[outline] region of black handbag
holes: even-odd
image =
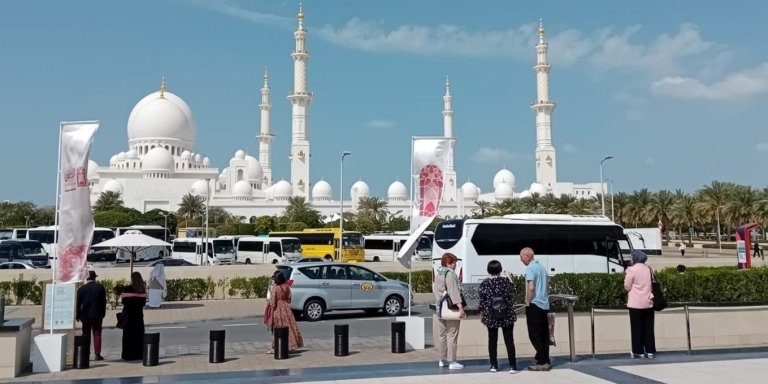
[[[446,275],[445,288],[446,296],[446,304],[447,302],[448,309],[455,310],[459,310],[459,308],[457,304],[453,303],[451,297],[447,293],[447,273]],[[460,291],[460,296],[461,300],[462,308],[466,308],[467,305],[463,292]]]
[[[653,298],[653,307],[652,307],[654,311],[661,311],[667,307],[668,303],[664,295],[660,284],[656,278],[652,270],[649,266],[649,271],[651,275],[651,283]]]
[[[116,313],[116,320],[117,320],[116,324],[116,328],[123,329],[124,325],[124,314],[120,312],[121,313]]]

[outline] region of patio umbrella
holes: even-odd
[[[93,244],[94,247],[113,247],[130,253],[130,266],[131,274],[133,271],[133,264],[137,251],[150,247],[157,246],[171,246],[171,244],[153,237],[142,234],[139,230],[131,230],[126,233],[116,237],[97,244]]]

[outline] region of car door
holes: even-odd
[[[351,285],[352,281],[347,279],[347,271],[345,265],[334,264],[322,266],[323,276],[322,285],[326,293],[327,301],[327,309],[333,310],[336,309],[347,309],[351,307]]]
[[[353,308],[373,308],[380,307],[383,302],[383,289],[380,281],[377,280],[377,275],[373,272],[363,267],[351,265],[347,267],[348,271],[348,277],[351,283],[351,304]]]

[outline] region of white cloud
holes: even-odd
[[[656,163],[656,162],[655,158],[651,157],[647,157],[644,161],[645,164],[648,165],[655,165]]]
[[[261,12],[249,10],[233,3],[222,1],[186,0],[189,2],[202,7],[224,14],[249,21],[261,25],[281,27],[287,27],[296,23],[295,17],[287,17]]]
[[[503,149],[497,148],[481,147],[471,158],[475,163],[494,165],[506,165],[506,162],[515,159],[529,159],[530,155],[514,153]]]
[[[768,61],[756,67],[732,74],[718,81],[706,83],[697,78],[674,76],[665,77],[653,83],[651,88],[655,93],[672,97],[684,99],[729,100],[737,100],[768,92]]]
[[[384,130],[393,128],[396,124],[392,121],[382,120],[373,120],[366,123],[365,126],[369,128],[376,129],[382,129]]]
[[[562,148],[565,152],[570,153],[574,153],[578,151],[577,145],[576,147],[575,145],[568,143],[564,143],[562,146]]]
[[[768,152],[768,142],[762,142],[757,144],[756,144],[755,148],[757,151],[764,152]]]

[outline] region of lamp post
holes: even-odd
[[[606,178],[605,181],[609,183],[609,190],[611,206],[611,220],[615,222],[614,199],[613,186],[613,184],[614,180],[610,178]]]
[[[717,236],[718,236],[717,240],[720,254],[722,253],[721,238],[720,217],[719,212],[721,207],[719,204],[716,209],[717,229]]]
[[[26,215],[25,218],[26,227],[29,228],[30,216],[28,215]]]
[[[209,212],[210,190],[210,179],[206,179],[206,189],[207,187],[206,195],[205,218],[205,224],[204,228],[205,232],[204,237],[204,254],[203,259],[205,260],[205,264],[207,264],[209,260],[208,259],[208,252],[209,230],[209,222],[208,224],[209,216]]]
[[[603,164],[605,161],[615,158],[611,155],[608,155],[603,158],[600,162],[600,179],[601,205],[602,215],[605,216],[605,200],[604,202],[605,189],[603,183]]]
[[[167,223],[168,217],[169,212],[164,212],[160,214],[164,217],[164,241],[167,242],[168,240],[168,227]]]
[[[341,155],[340,168],[340,218],[339,229],[340,229],[338,262],[343,259],[343,190],[343,179],[344,157],[351,155],[351,151],[343,151]]]

